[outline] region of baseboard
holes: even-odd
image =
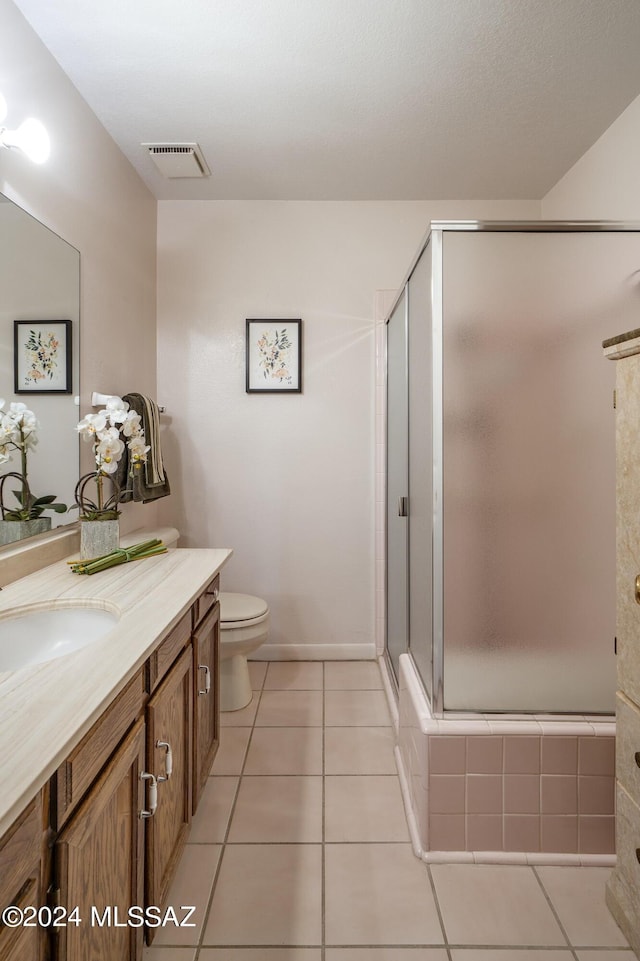
[[[249,659],[255,661],[320,661],[343,660],[376,660],[376,651],[375,642],[365,644],[272,644],[268,643],[264,645],[251,655]]]

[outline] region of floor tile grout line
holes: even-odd
[[[531,866],[531,869],[542,892],[563,935],[566,939],[567,945],[570,949],[575,961],[579,961],[578,957],[562,922],[550,896],[547,891],[541,878],[535,866]]]
[[[251,694],[253,699],[254,693],[258,693],[258,702],[250,734],[246,746],[242,765],[238,777],[238,781],[229,813],[219,858],[216,867],[199,937],[196,951],[193,961],[198,961],[202,947],[205,933],[209,918],[225,854],[232,823],[240,791],[244,769],[246,764],[255,726],[255,722],[259,708],[267,672],[265,673],[260,690]],[[219,730],[220,741],[222,737],[222,726]],[[212,767],[216,764],[214,759]]]
[[[449,946],[452,951],[470,950],[495,951],[499,952],[502,951],[534,952],[538,953],[545,952],[568,952],[568,956],[575,957],[574,950],[570,945],[564,944],[550,945],[496,944],[486,944],[462,943],[452,943]],[[612,949],[599,947],[595,947],[579,948],[580,951],[609,951]],[[625,950],[618,948],[614,950]]]
[[[427,864],[426,867],[427,876],[429,881],[438,919],[440,926],[444,944],[445,951],[446,949],[448,961],[451,961],[452,957],[449,945],[448,938],[440,905],[437,893],[434,879],[432,873],[431,866]]]

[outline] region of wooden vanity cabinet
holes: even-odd
[[[46,862],[46,848],[47,818],[45,813],[44,792],[40,792],[26,808],[9,830],[0,840],[0,910],[13,905],[23,910],[34,907],[38,908],[43,902],[43,866]],[[46,929],[31,918],[32,926],[7,927],[0,922],[0,960],[5,961],[43,961],[46,955]]]
[[[49,782],[0,840],[0,907],[12,905],[62,909],[67,916],[77,907],[71,923],[54,927],[0,928],[0,961],[141,961],[144,936],[150,944],[156,929],[137,924],[145,907],[165,908],[170,884],[189,832],[191,818],[211,768],[219,740],[219,581],[217,575],[62,763]],[[140,908],[129,925],[131,907]]]
[[[145,727],[143,719],[139,718],[58,838],[54,851],[54,874],[56,881],[54,904],[62,905],[72,917],[77,906],[76,920],[54,930],[56,961],[123,961],[140,961],[143,944],[143,928],[126,925],[130,907],[144,905],[143,868],[144,820],[139,816],[146,803],[144,782],[141,776],[145,766]]]
[[[146,689],[145,670],[140,670],[130,681],[57,770],[52,778],[52,826],[56,831],[60,831],[96,779],[130,727],[142,715],[147,698]]]
[[[156,777],[158,802],[156,813],[146,821],[146,904],[161,908],[164,904],[173,875],[187,838],[191,819],[192,797],[191,785],[192,721],[192,654],[190,646],[182,654],[149,701],[146,711],[148,770]],[[151,928],[146,935],[149,944],[152,940],[155,929]]]

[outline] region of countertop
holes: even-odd
[[[84,649],[49,662],[0,675],[0,837],[153,651],[158,641],[166,635],[233,553],[227,549],[174,549],[165,554],[122,565],[91,576],[74,575],[64,560],[12,583],[0,591],[0,619],[18,608],[71,605],[78,602],[110,609],[120,616],[112,632]]]

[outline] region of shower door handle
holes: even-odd
[[[408,497],[404,496],[398,498],[398,517],[404,517],[408,516]]]

